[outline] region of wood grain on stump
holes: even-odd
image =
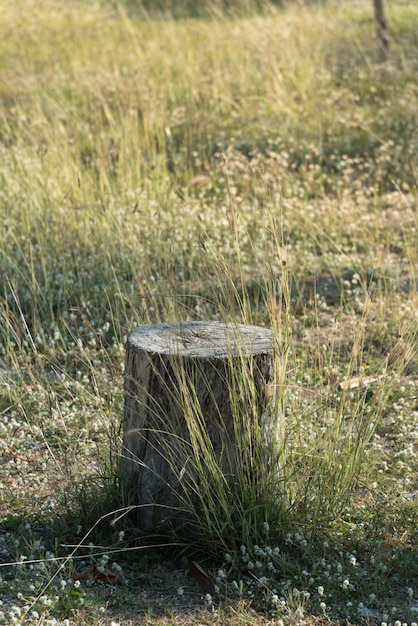
[[[125,506],[135,506],[136,523],[144,531],[156,531],[166,523],[177,525],[184,523],[184,502],[189,501],[199,486],[203,471],[205,489],[212,475],[232,482],[239,480],[243,472],[254,473],[254,481],[260,468],[259,450],[272,450],[280,433],[280,426],[271,409],[275,394],[273,380],[272,333],[268,329],[252,326],[226,324],[215,322],[191,322],[182,324],[163,324],[143,326],[134,329],[128,337],[126,354],[124,427],[121,472]]]

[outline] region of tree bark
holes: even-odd
[[[245,473],[247,480],[260,480],[259,472],[273,462],[274,452],[282,428],[275,404],[275,388],[273,379],[272,334],[270,330],[254,326],[230,325],[214,322],[191,322],[183,324],[161,324],[136,328],[129,334],[126,351],[124,429],[121,463],[121,474],[125,505],[132,506],[138,527],[147,532],[159,531],[164,525],[179,526],[185,522],[184,502],[189,502],[195,490],[208,489],[209,482],[221,479],[229,482],[240,481]]]
[[[374,10],[376,26],[377,34],[380,43],[383,56],[385,59],[389,50],[390,44],[389,32],[385,8],[385,0],[374,0]]]

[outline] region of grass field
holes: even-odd
[[[418,615],[418,364],[417,352],[418,6],[405,0],[387,2],[392,47],[384,62],[375,33],[371,1],[285,2],[283,7],[207,1],[200,17],[193,2],[161,3],[158,11],[139,10],[134,1],[3,0],[0,12],[0,624],[77,625],[268,624],[384,624],[416,626]],[[228,519],[219,533],[219,524],[201,524],[206,546],[186,546],[178,537],[143,538],[124,516],[111,524],[122,505],[118,469],[123,401],[123,366],[126,336],[134,326],[160,321],[217,320],[273,327],[279,348],[277,374],[286,421],[279,495],[249,500],[236,517],[226,515],[217,500],[210,503],[214,523]],[[209,596],[187,572],[190,557],[200,564],[217,586]]]

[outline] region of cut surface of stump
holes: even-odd
[[[216,489],[216,483],[236,484],[244,479],[257,480],[260,467],[270,460],[259,457],[261,451],[271,457],[268,451],[273,451],[280,433],[280,423],[274,408],[273,351],[271,330],[260,327],[209,322],[190,322],[179,324],[159,324],[136,327],[130,334],[127,343],[125,369],[125,400],[121,474],[125,505],[133,507],[138,526],[146,532],[157,531],[165,525],[179,526],[185,522],[196,503],[197,510],[206,490]]]

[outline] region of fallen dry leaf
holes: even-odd
[[[91,567],[78,574],[73,574],[73,580],[84,580],[91,579],[106,582],[109,584],[114,585],[117,583],[117,577],[115,574],[106,572],[101,572],[96,565]]]
[[[190,574],[197,582],[204,592],[212,594],[215,590],[215,586],[213,582],[207,575],[204,571],[199,564],[194,561],[190,560],[189,563],[189,570]]]
[[[342,390],[348,390],[353,389],[358,387],[362,387],[366,386],[383,378],[387,375],[384,374],[374,376],[362,376],[350,378],[340,382],[338,386]]]

